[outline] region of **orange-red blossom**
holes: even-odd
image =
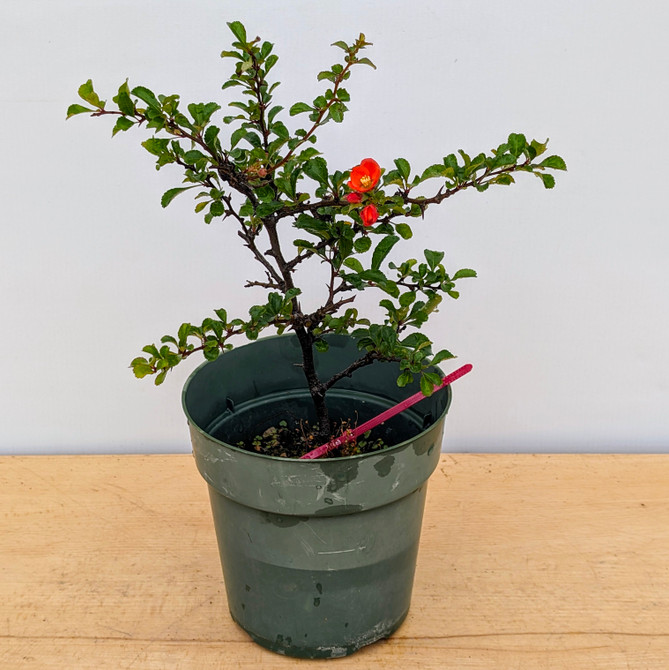
[[[381,169],[377,162],[371,158],[365,158],[360,163],[351,170],[350,178],[347,185],[354,191],[361,193],[367,192],[373,189],[377,184],[381,175]]]
[[[377,221],[378,217],[378,211],[374,204],[370,204],[361,209],[360,215],[363,225],[367,227],[373,225]]]

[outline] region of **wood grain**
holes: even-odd
[[[444,455],[430,482],[411,613],[394,637],[331,664],[336,668],[475,670],[623,670],[666,670],[669,666],[669,455]],[[252,644],[228,616],[206,489],[189,455],[117,455],[0,457],[0,669],[85,669],[227,669],[322,667],[324,662],[297,661],[272,654]]]

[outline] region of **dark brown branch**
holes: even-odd
[[[326,391],[343,378],[352,376],[353,373],[360,368],[368,366],[377,360],[382,360],[379,354],[373,352],[369,352],[358,359],[346,368],[333,376],[323,384]],[[385,360],[400,360],[398,359],[382,359]]]

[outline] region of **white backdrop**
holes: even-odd
[[[507,0],[503,2],[345,0],[329,3],[304,0],[236,2],[216,0],[4,0],[0,6],[1,103],[0,243],[0,453],[189,451],[187,431],[180,407],[181,385],[195,365],[185,362],[159,388],[134,378],[127,366],[142,346],[176,330],[181,321],[198,322],[218,306],[243,314],[253,298],[241,287],[250,265],[235,237],[222,223],[205,226],[186,195],[162,211],[159,195],[180,181],[177,171],[154,171],[152,159],[138,144],[147,136],[133,131],[112,139],[108,119],[64,118],[80,84],[91,76],[102,97],[111,97],[125,78],[164,94],[180,92],[183,102],[235,99],[219,88],[231,66],[218,55],[231,39],[225,21],[242,20],[249,31],[277,44],[278,102],[309,101],[322,89],[314,75],[335,62],[341,52],[329,44],[364,32],[374,45],[368,53],[379,69],[359,68],[347,87],[353,98],[345,124],[325,126],[318,138],[330,166],[346,169],[370,155],[388,168],[399,155],[421,169],[460,148],[476,153],[495,147],[513,131],[550,142],[551,153],[561,153],[570,168],[549,192],[530,174],[513,186],[460,194],[415,225],[414,248],[445,248],[447,268],[474,267],[480,278],[461,282],[462,298],[444,305],[427,331],[434,339],[476,366],[474,372],[456,384],[444,448],[456,451],[664,451],[669,445],[668,248],[664,156],[669,154],[668,10],[665,2]]]

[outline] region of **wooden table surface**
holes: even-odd
[[[348,658],[329,661],[296,661],[256,647],[229,618],[205,484],[189,455],[37,456],[0,457],[0,669],[116,670],[314,668],[329,663],[335,668],[470,670],[474,669],[665,670],[669,667],[669,455],[459,455],[444,455],[430,482],[412,605],[407,621],[390,640],[379,642]]]

